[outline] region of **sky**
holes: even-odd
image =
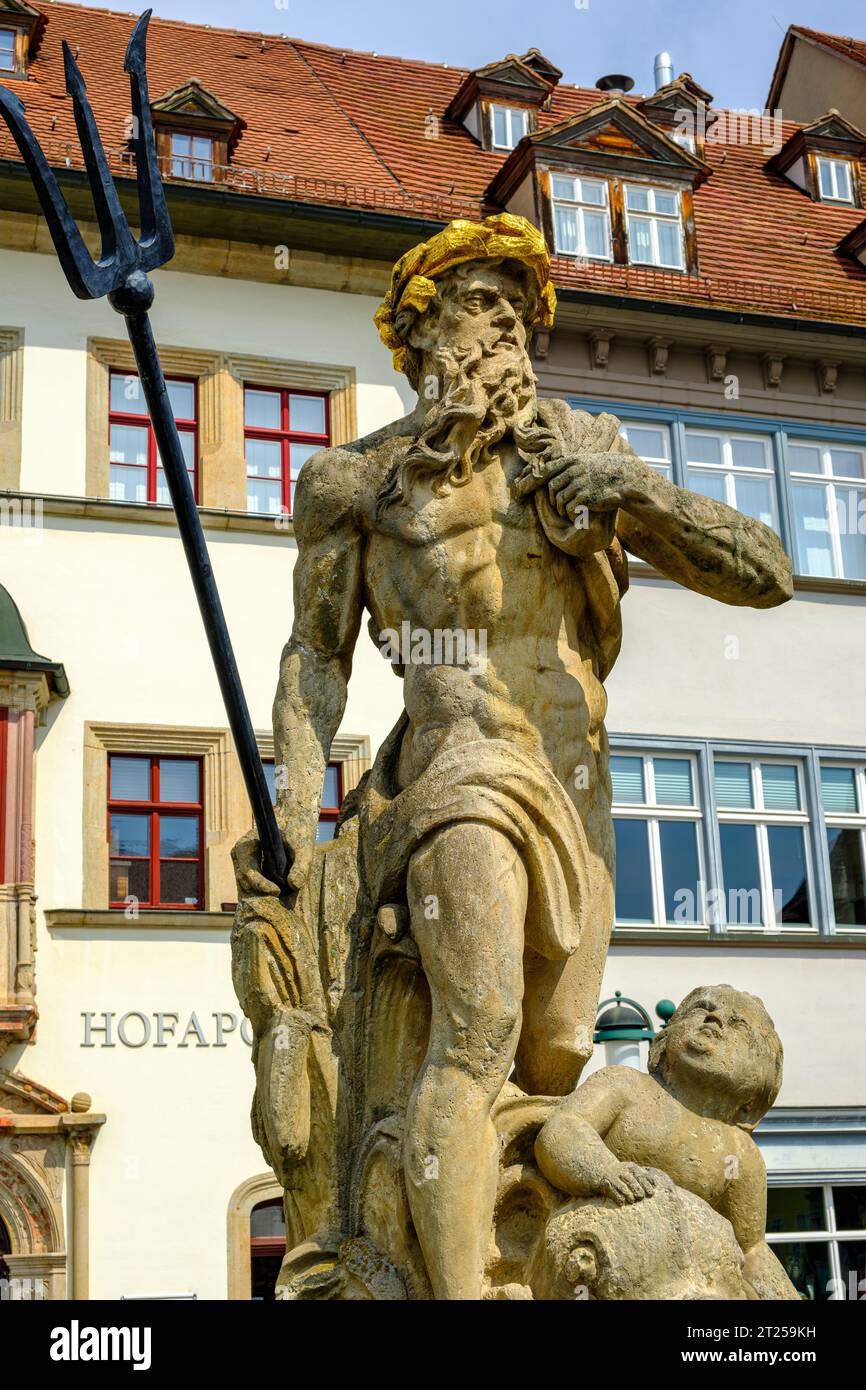
[[[790,22],[838,34],[866,38],[866,13],[861,0],[793,0],[793,9],[782,0],[426,0],[244,0],[151,0],[157,15],[221,27],[282,34],[337,46],[415,58],[472,68],[536,45],[563,70],[565,80],[590,87],[599,76],[617,71],[634,77],[636,92],[652,92],[654,55],[665,48],[672,56],[675,74],[685,70],[713,94],[716,106],[763,108],[780,43]],[[101,0],[102,7],[137,12],[146,7],[138,0]]]

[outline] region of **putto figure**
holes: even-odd
[[[296,490],[295,624],[282,658],[274,711],[276,761],[287,769],[276,813],[292,862],[290,908],[261,876],[254,837],[237,847],[240,907],[234,935],[235,985],[257,1033],[255,1131],[291,1195],[292,1228],[301,1241],[327,1226],[336,1263],[346,1264],[345,1239],[369,1238],[397,1269],[409,1296],[467,1300],[481,1296],[497,1192],[500,1155],[492,1110],[514,1066],[519,1087],[530,1096],[562,1096],[574,1088],[588,1055],[613,914],[614,854],[603,684],[619,652],[627,550],[697,593],[732,604],[771,608],[792,596],[791,568],[776,535],[762,523],[672,484],[630,450],[611,415],[593,416],[538,397],[527,344],[534,325],[551,326],[555,302],[544,238],[522,218],[501,214],[480,223],[456,222],[399,260],[376,324],[419,396],[410,415],[352,445],[324,450],[305,463]],[[328,752],[344,712],[354,649],[366,610],[373,640],[388,631],[484,633],[484,663],[400,662],[405,710],[349,808],[334,846],[315,852],[319,798]],[[397,1147],[406,1219],[386,1221],[360,1166]],[[373,968],[384,945],[403,960],[386,1006]],[[330,1144],[331,1177],[324,1179],[312,1155]],[[393,1019],[413,1037],[418,1062]]]

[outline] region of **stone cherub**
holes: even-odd
[[[676,1185],[698,1196],[729,1221],[744,1257],[743,1277],[758,1298],[798,1298],[797,1294],[765,1239],[767,1170],[750,1132],[774,1102],[782,1079],[782,1046],[761,1000],[724,985],[695,989],[682,1001],[667,1026],[651,1044],[648,1075],[621,1065],[598,1070],[558,1107],[543,1125],[534,1146],[540,1170],[556,1189],[577,1197],[604,1196],[618,1205],[644,1201],[661,1187]]]
[[[603,683],[619,652],[627,549],[691,590],[731,604],[771,608],[792,596],[791,569],[777,536],[760,522],[670,483],[629,449],[611,415],[594,418],[558,400],[539,400],[527,346],[533,326],[552,324],[554,300],[545,240],[525,219],[501,213],[481,223],[456,222],[400,258],[376,322],[419,397],[409,415],[354,444],[323,450],[306,462],[297,485],[294,628],[282,656],[274,713],[276,761],[288,770],[276,812],[292,863],[289,901],[262,877],[254,835],[236,847],[239,907],[233,944],[235,985],[256,1034],[256,1131],[275,1167],[294,1182],[326,1129],[341,1178],[308,1180],[318,1220],[356,1228],[359,1136],[384,1111],[363,1101],[376,1085],[363,1071],[358,1004],[376,982],[365,966],[384,939],[415,958],[428,1013],[412,1018],[421,1051],[391,1143],[398,1146],[409,1224],[435,1299],[479,1298],[500,1170],[493,1107],[513,1069],[526,1094],[565,1095],[575,1086],[592,1046],[594,1018],[613,916],[614,852]],[[320,890],[326,856],[315,848],[320,789],[330,746],[345,711],[352,656],[366,609],[374,642],[387,630],[485,634],[485,661],[400,663],[405,709],[351,806],[329,861],[341,932],[323,912]],[[334,940],[341,934],[344,967],[335,968]],[[306,1075],[298,1101],[290,1078]]]

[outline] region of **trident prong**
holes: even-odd
[[[63,43],[65,73],[103,245],[98,261],[92,258],[54,175],[26,119],[24,105],[16,94],[0,86],[0,114],[6,121],[32,179],[64,273],[75,295],[85,300],[107,296],[113,308],[124,316],[206,633],[262,845],[263,866],[268,878],[285,890],[288,865],[233,652],[148,315],[155,291],[147,272],[167,263],[174,255],[174,240],[157,159],[147,85],[145,54],[150,9],[138,19],[127,46],[124,67],[130,78],[140,224],[140,240],[134,240],[115,186],[79,68],[67,44]]]

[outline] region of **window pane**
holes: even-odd
[[[763,469],[768,468],[766,447],[762,441],[732,436],[730,442],[733,464],[737,467]]]
[[[197,860],[187,861],[169,860],[160,862],[160,902],[165,903],[180,903],[191,906],[199,904],[199,865]]]
[[[740,762],[716,761],[714,770],[716,802],[721,807],[749,808],[753,806],[751,771],[749,764]]]
[[[143,468],[125,468],[121,466],[112,464],[110,468],[109,485],[109,493],[111,500],[143,503],[147,503],[147,470]]]
[[[130,414],[147,414],[147,408],[139,377],[135,374],[127,374],[111,373],[110,380],[110,410]]]
[[[139,466],[147,466],[148,430],[146,426],[135,426],[112,424],[110,428],[110,437],[109,442],[111,463]]]
[[[276,391],[265,391],[246,388],[244,395],[245,425],[251,427],[277,429],[281,428],[281,400],[280,393]]]
[[[687,471],[688,486],[695,492],[720,502],[727,502],[725,477],[724,473],[708,473],[690,467]]]
[[[575,208],[555,205],[554,209],[555,223],[555,237],[557,250],[567,254],[576,254],[579,250],[577,213]]]
[[[772,881],[777,922],[806,926],[810,920],[804,835],[802,827],[770,825],[767,829],[771,866]]]
[[[821,577],[833,577],[835,572],[826,503],[827,497],[826,488],[820,485],[797,484],[792,489],[800,573]]]
[[[252,512],[277,515],[282,513],[282,482],[268,482],[249,478],[247,494],[248,510]]]
[[[634,262],[640,264],[652,264],[654,259],[653,255],[651,233],[651,225],[648,219],[629,217],[628,222],[628,234],[630,259]]]
[[[163,469],[159,466],[156,471],[156,501],[161,504],[166,505],[171,504],[171,498],[170,493]],[[196,492],[195,479],[194,471],[188,470],[188,475],[194,496]]]
[[[823,766],[821,770],[822,800],[825,810],[836,813],[858,813],[855,774],[855,769],[851,767],[835,767]]]
[[[686,431],[686,450],[687,458],[690,463],[704,463],[716,465],[722,465],[722,444],[720,438],[707,434],[703,434]]]
[[[168,380],[166,384],[168,397],[175,419],[195,420],[195,387],[193,383],[173,380]]]
[[[829,1244],[822,1242],[781,1242],[772,1244],[773,1252],[785,1269],[789,1278],[803,1299],[810,1301],[823,1301],[828,1299],[833,1287],[830,1261]]]
[[[676,216],[677,210],[677,198],[674,193],[663,191],[659,189],[653,190],[654,204],[654,210],[658,213],[667,216]]]
[[[289,394],[289,424],[292,432],[321,434],[325,434],[325,402],[323,398],[319,397]]]
[[[761,767],[764,807],[770,810],[793,811],[800,810],[800,801],[796,766],[792,764],[772,764],[762,763]]]
[[[682,264],[682,252],[680,227],[678,222],[656,222],[659,251],[659,264],[672,267],[679,268]]]
[[[171,137],[171,149],[173,154],[184,155],[190,153],[191,143],[191,137],[187,135],[176,132],[172,132]]]
[[[619,755],[611,755],[609,762],[613,793],[613,802],[618,803],[641,803],[645,801],[645,796],[642,758],[637,756]]]
[[[162,814],[160,818],[159,830],[160,834],[160,857],[184,857],[197,856],[199,849],[199,820],[197,816],[175,816]]]
[[[818,162],[819,185],[821,196],[827,198],[832,198],[834,195],[834,183],[832,166],[830,161],[825,159],[819,159]]]
[[[787,451],[789,472],[797,472],[822,473],[821,451],[817,446],[797,444],[790,444]]]
[[[286,1231],[284,1214],[282,1202],[274,1203],[260,1203],[250,1214],[250,1237],[267,1237],[274,1238],[285,1237]]]
[[[113,755],[110,759],[110,800],[123,800],[150,801],[150,759],[140,757],[122,757]]]
[[[833,474],[837,476],[863,478],[863,457],[859,450],[829,449],[829,455]]]
[[[263,767],[270,798],[272,805],[276,805],[276,780],[275,763],[272,761],[263,761]]]
[[[140,902],[150,902],[150,864],[148,859],[111,859],[109,863],[109,902],[122,902],[131,897],[137,898]]]
[[[734,479],[736,508],[745,515],[756,519],[771,527],[775,526],[773,506],[772,479],[747,478],[739,475]]]
[[[651,923],[654,919],[647,821],[617,818],[614,822],[617,858],[615,915],[618,922]]]
[[[838,1253],[845,1298],[862,1300],[864,1296],[866,1273],[866,1241],[838,1241]]]
[[[726,918],[729,925],[746,926],[760,926],[763,919],[761,900],[756,831],[753,825],[721,824],[719,828],[725,897]]]
[[[626,191],[626,200],[627,206],[630,210],[639,211],[649,211],[649,190],[645,188],[633,186],[627,186]]]
[[[837,513],[839,517],[840,542],[842,555],[843,576],[848,579],[866,580],[866,524],[863,519],[866,512],[866,494],[860,493],[853,488],[837,487]]]
[[[159,763],[159,776],[160,802],[171,802],[197,803],[199,799],[199,765],[197,761],[188,759],[176,759],[160,758]]]
[[[147,814],[137,814],[112,812],[110,816],[110,855],[115,856],[147,856],[149,852],[150,836],[149,832],[150,818]]]
[[[693,821],[659,821],[659,831],[663,871],[663,880],[666,920],[678,924],[699,922],[702,918],[702,905],[700,901],[698,849],[697,844],[697,827]]]
[[[583,215],[583,223],[586,255],[593,257],[606,258],[609,254],[609,242],[607,226],[607,219],[605,214],[585,211]]]
[[[14,69],[15,35],[13,31],[5,30],[0,32],[0,68],[9,71]]]
[[[595,206],[606,207],[606,185],[602,182],[582,178],[580,186],[580,201]]]
[[[866,876],[864,870],[862,831],[853,828],[829,826],[826,831],[831,873],[835,920],[837,925],[866,925]]]
[[[246,459],[248,473],[263,477],[280,479],[282,475],[282,446],[280,442],[275,440],[266,440],[246,439]]]
[[[324,780],[321,805],[325,807],[339,807],[339,778],[337,766],[329,765],[326,769]]]
[[[294,486],[303,465],[307,460],[320,450],[320,446],[315,445],[291,443],[289,447],[290,463],[290,475],[292,486],[292,497],[294,492]]]
[[[653,761],[655,786],[656,802],[668,805],[694,805],[691,769],[689,759],[656,757]]]
[[[333,841],[335,837],[336,827],[336,820],[320,820],[318,824],[316,838],[318,843],[324,843]]]
[[[493,108],[493,141],[496,146],[503,148],[508,146],[506,113],[504,108],[495,106]]]
[[[637,454],[646,460],[668,460],[670,456],[668,434],[666,429],[628,423],[623,426],[622,430],[628,442]]]
[[[766,1230],[768,1234],[817,1232],[828,1229],[821,1187],[792,1188],[769,1186],[767,1192],[767,1207]],[[780,1247],[774,1245],[774,1250],[778,1255]]]
[[[837,1230],[866,1230],[866,1186],[845,1185],[832,1188]]]
[[[552,180],[552,194],[555,199],[559,198],[569,200],[574,200],[575,196],[575,185],[572,179],[558,176],[554,176]]]

